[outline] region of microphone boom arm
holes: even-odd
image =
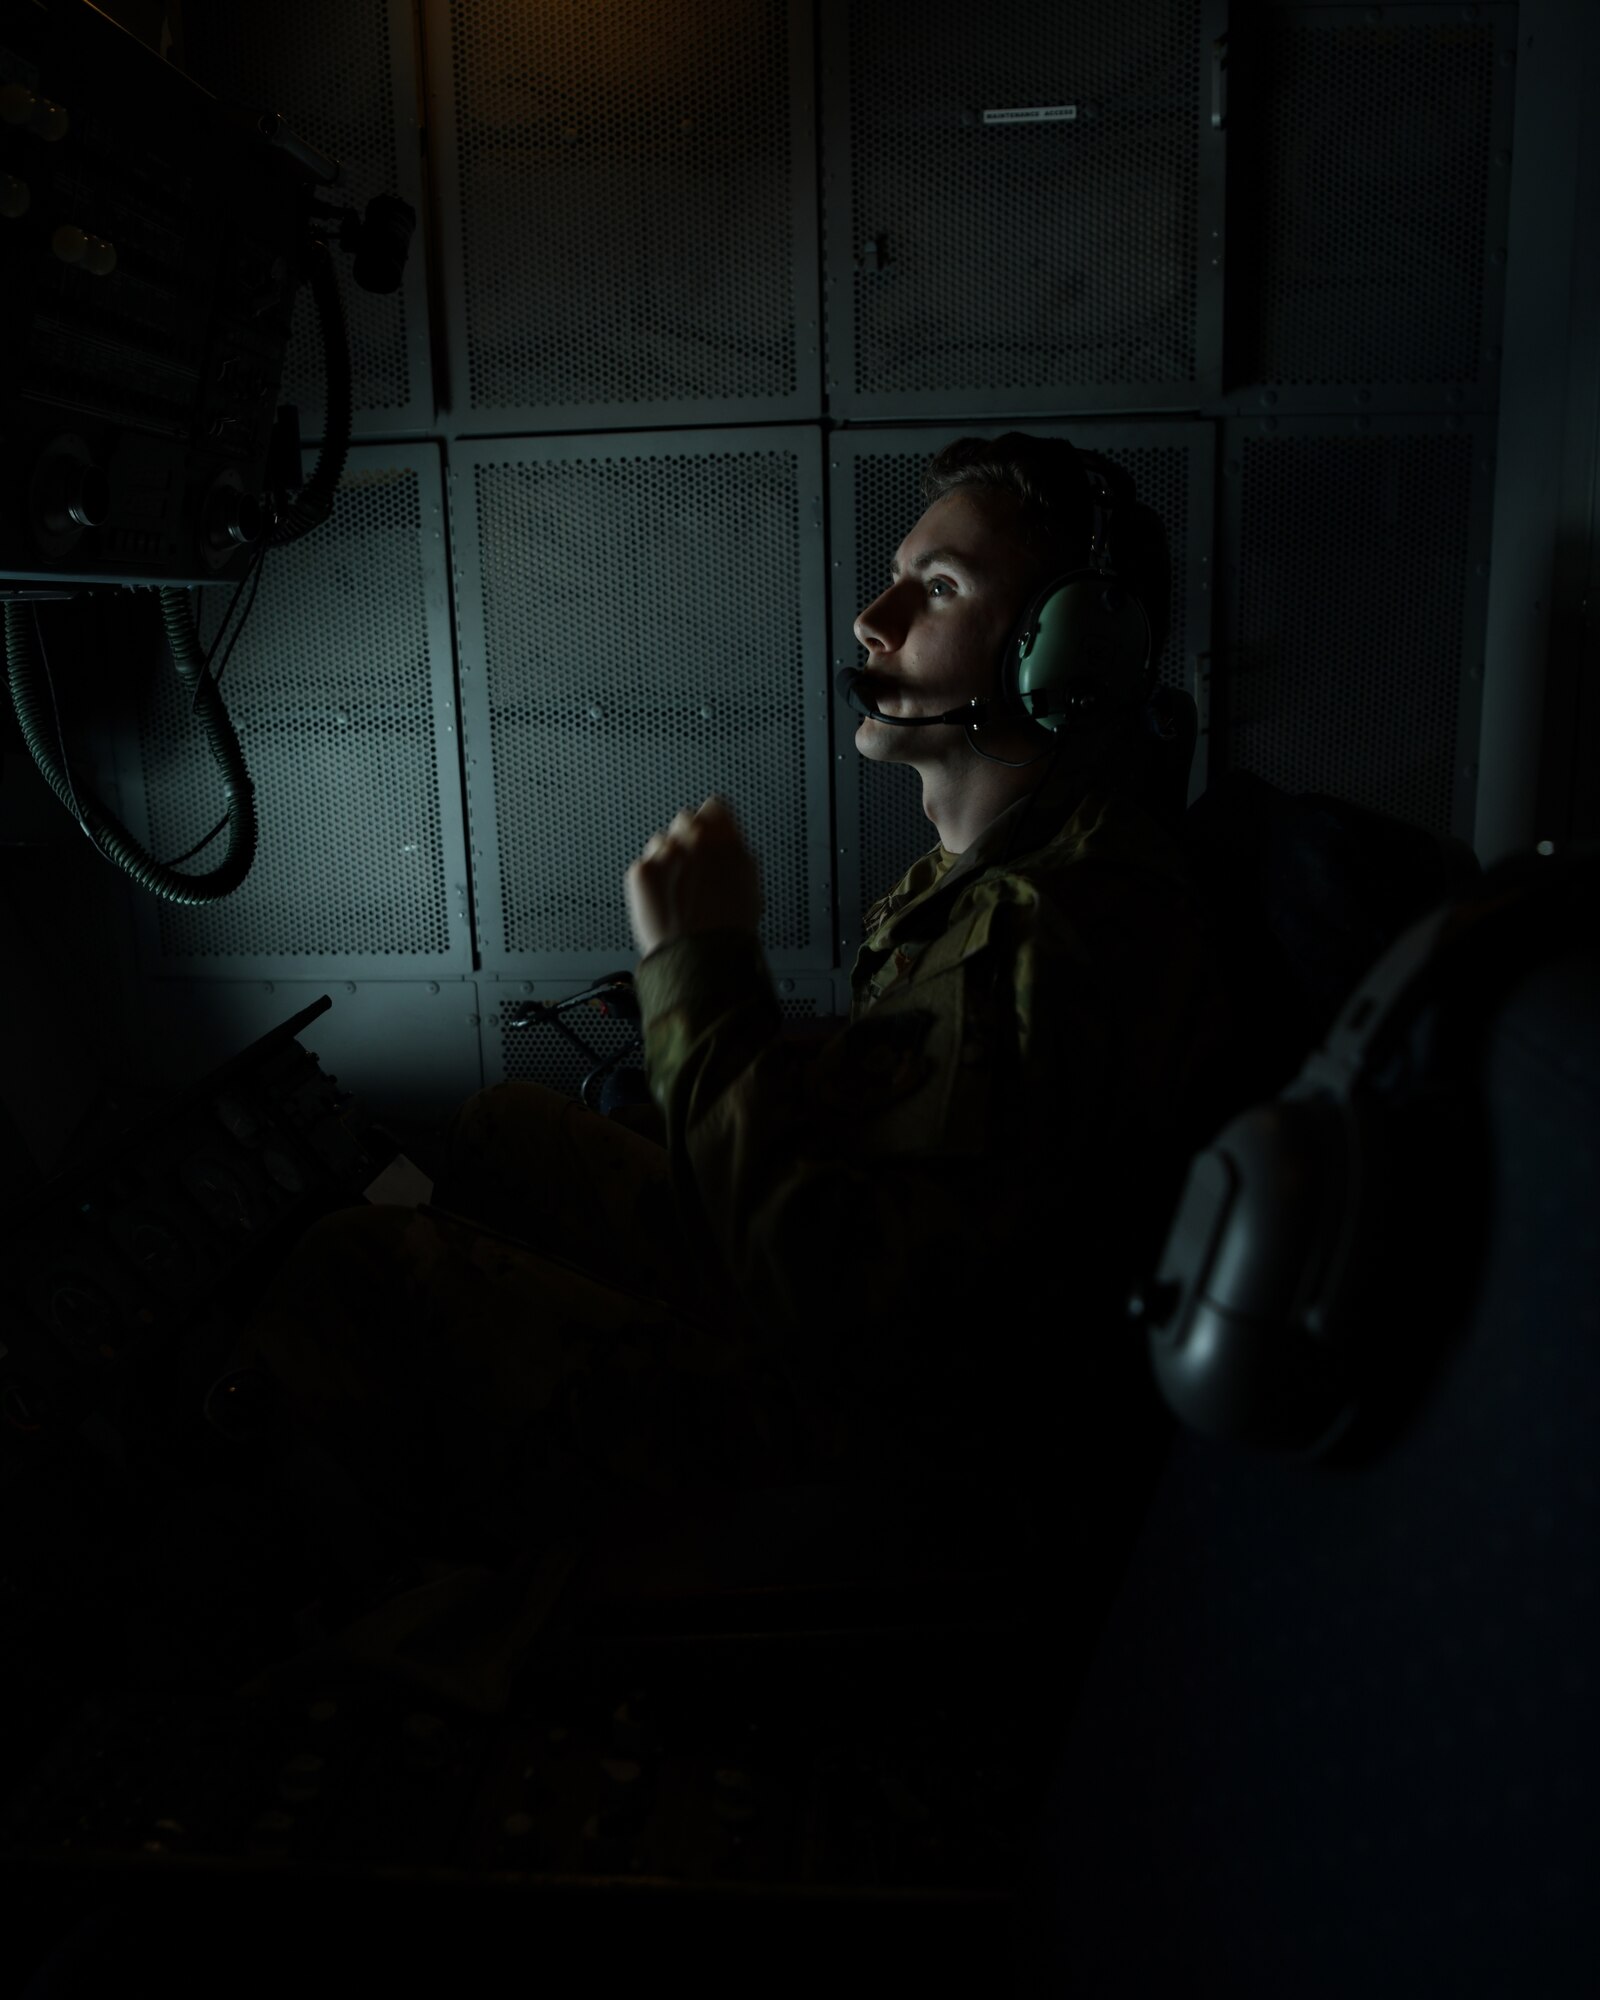
[[[835,675],[835,691],[853,712],[893,726],[907,727],[957,725],[972,729],[982,728],[988,722],[990,706],[988,701],[975,697],[962,707],[933,716],[901,717],[884,715],[862,690],[869,676],[862,670],[847,668]]]

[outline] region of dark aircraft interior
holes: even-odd
[[[0,908],[7,1032],[0,1067],[1,1979],[14,1994],[548,1993],[1094,1995],[1578,1997],[1598,1979],[1596,1447],[1600,1407],[1600,16],[1585,0],[337,0],[0,0]],[[846,1490],[777,1478],[720,1499],[650,1495],[583,1527],[580,1557],[529,1555],[510,1516],[481,1551],[418,1550],[238,1344],[309,1233],[372,1208],[523,1255],[516,1217],[464,1210],[451,1175],[460,1107],[503,1084],[539,1084],[620,1130],[652,1103],[624,873],[685,800],[725,795],[763,869],[762,943],[786,1044],[825,1050],[846,1027],[867,915],[931,844],[915,770],[852,752],[864,658],[855,623],[920,514],[922,468],[949,440],[1019,432],[1098,453],[1161,519],[1171,578],[1147,724],[1151,810],[1180,846],[1254,1054],[1094,1332],[1134,1367],[1162,1442],[1147,1485],[1094,1543],[941,1528],[905,1559]],[[1087,1245],[1065,1214],[1026,1280],[1068,1324]],[[374,1288],[365,1331],[381,1355],[392,1308]]]

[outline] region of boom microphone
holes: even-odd
[[[834,678],[835,691],[853,712],[876,719],[892,726],[929,726],[954,724],[977,728],[988,722],[990,703],[975,697],[962,707],[932,716],[904,717],[884,715],[863,691],[869,677],[863,670],[844,668]]]

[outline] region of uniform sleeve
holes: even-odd
[[[1121,1309],[1129,1279],[1161,1238],[1191,1145],[1208,1137],[1194,1107],[1226,1038],[1216,983],[1184,892],[1132,869],[1083,863],[1041,879],[1003,876],[980,883],[903,979],[817,1049],[785,1042],[772,981],[755,938],[730,931],[681,940],[646,957],[637,972],[652,1092],[664,1118],[682,1216],[731,1280],[771,1361],[799,1395],[830,1456],[909,1483],[928,1465],[1005,1468],[1005,1479],[1073,1480],[1082,1523],[1118,1519],[1124,1480],[1136,1478],[1158,1408]]]
[[[943,960],[814,1050],[784,1042],[773,985],[755,938],[729,931],[681,940],[646,957],[637,972],[652,1092],[665,1117],[674,1176],[688,1225],[702,1230],[791,1380],[824,1403],[848,1410],[879,1464],[890,1464],[897,1442],[918,1453],[939,1444],[973,1413],[978,1328],[1015,1291],[1008,1246],[996,1239],[996,1210],[1005,1201],[1004,1163],[993,1157],[1005,1106],[1029,1091],[1018,1022],[1029,1001],[1016,987],[1019,937],[1033,935],[1026,912],[989,913],[940,942]]]

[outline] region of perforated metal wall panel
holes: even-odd
[[[1219,618],[1214,738],[1229,767],[1250,770],[1291,792],[1322,792],[1470,842],[1475,800],[1493,483],[1493,424],[1482,418],[1386,418],[1381,422],[1284,418],[1269,435],[1260,425],[1226,425],[1223,477],[1226,574]]]
[[[440,180],[454,425],[472,433],[813,417],[820,414],[812,24],[806,0],[615,0],[606,5],[521,6],[509,0],[427,0],[429,113]]]
[[[547,1005],[584,989],[574,982],[520,982],[486,1024],[487,1067],[493,1072],[497,1056],[500,1068],[488,1081],[528,1080],[576,1097],[596,1064],[616,1055],[621,1067],[643,1068],[642,1055],[626,1053],[637,1039],[638,1028],[614,1017],[605,1018],[589,1005],[573,1008],[563,1017],[594,1054],[591,1062],[547,1023],[514,1028],[506,1019],[518,1001],[531,998]],[[783,977],[777,980],[779,1007],[786,1023],[822,1021],[834,1015],[834,987],[830,979]]]
[[[886,0],[844,0],[822,9],[827,370],[830,407],[846,417],[911,417],[938,407],[972,413],[1187,407],[1221,389],[1223,133],[1211,120],[1226,0],[1088,0],[1043,8],[1031,0],[924,0],[913,10]]]
[[[1029,422],[1025,429],[1038,436],[1063,436],[1127,469],[1136,482],[1138,497],[1163,519],[1172,562],[1171,630],[1160,663],[1160,680],[1195,694],[1203,710],[1209,639],[1209,555],[1212,534],[1213,430],[1208,424],[1154,423],[1145,425]],[[830,513],[834,554],[833,665],[865,666],[867,657],[852,632],[855,616],[885,587],[893,554],[923,511],[918,484],[929,458],[955,435],[996,436],[1016,426],[974,424],[940,429],[839,432],[829,438]],[[937,831],[921,812],[921,780],[909,767],[864,760],[853,748],[853,720],[842,708],[834,723],[840,858],[841,963],[848,965],[859,943],[862,911],[895,883],[911,862],[937,845]],[[1197,747],[1190,798],[1205,786],[1205,738]]]
[[[260,842],[252,870],[237,892],[216,904],[187,908],[140,894],[135,902],[146,974],[340,972],[349,977],[472,972],[438,447],[376,445],[352,448],[332,518],[307,538],[266,555],[256,600],[219,682],[255,787]],[[220,774],[165,657],[148,676],[120,741],[128,764],[121,779],[129,826],[158,859],[174,862],[208,834],[223,810]],[[207,589],[199,629],[208,646],[220,627],[233,591]],[[223,852],[220,839],[183,866],[201,873]]]
[[[1504,304],[1516,67],[1516,7],[1510,4],[1309,7],[1270,2],[1232,36],[1233,116],[1229,134],[1230,383],[1273,384],[1276,408],[1326,407],[1329,387],[1359,383],[1363,408],[1486,407],[1497,390]]]
[[[767,907],[761,935],[773,966],[818,970],[830,967],[829,819],[820,439],[813,429],[766,429],[484,442],[454,448],[449,479],[479,939],[487,972],[520,977],[587,977],[634,962],[622,878],[650,835],[716,790],[728,797],[762,866]]]
[[[355,436],[391,436],[430,429],[434,416],[428,345],[414,7],[408,0],[184,0],[182,58],[187,73],[221,99],[282,115],[295,135],[343,164],[345,185],[321,191],[320,199],[363,213],[374,194],[395,193],[418,210],[419,225],[401,288],[393,294],[375,295],[355,284],[350,254],[334,250],[350,333]],[[282,400],[298,407],[303,439],[320,439],[324,425],[325,379],[320,336],[309,286],[300,288],[282,387]]]

